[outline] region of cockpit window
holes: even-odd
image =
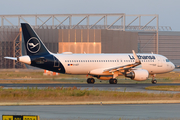
[[[166,62],[170,62],[167,58],[166,61]]]

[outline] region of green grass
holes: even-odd
[[[86,89],[82,90],[80,88],[74,87],[67,88],[61,87],[52,88],[50,87],[46,88],[42,88],[40,89],[36,87],[30,88],[31,87],[16,89],[8,88],[10,89],[4,89],[2,86],[0,89],[0,101],[35,101],[33,100],[40,101],[86,101],[99,101],[99,100],[103,101],[107,101],[134,100],[162,100],[160,99],[169,100],[179,100],[180,98],[180,94],[161,93],[157,94],[153,93],[131,92],[126,92],[126,90],[122,91],[124,92],[114,91],[101,91],[97,89],[90,90]]]
[[[180,91],[180,86],[176,85],[172,85],[174,86],[150,86],[145,88],[145,89],[150,90],[155,90],[168,91]]]

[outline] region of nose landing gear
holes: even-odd
[[[157,80],[155,79],[151,81],[153,83],[151,84],[156,84],[157,82]]]
[[[157,82],[156,77],[155,79],[155,74],[153,74],[152,77],[152,82],[151,80],[152,84],[156,84]]]

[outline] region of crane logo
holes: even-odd
[[[34,37],[30,38],[27,42],[27,48],[29,52],[33,53],[37,53],[40,49],[41,45],[39,41],[36,37]]]

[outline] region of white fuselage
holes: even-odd
[[[130,53],[128,54],[53,54],[53,55],[60,60],[63,65],[66,71],[66,74],[82,74],[80,75],[86,74],[86,75],[90,73],[90,71],[97,69],[104,68],[104,69],[111,68],[119,66],[122,66],[130,64],[135,63],[135,60],[132,53],[131,55]],[[148,74],[152,74],[165,73],[171,71],[175,68],[173,63],[172,63],[165,57],[161,55],[155,54],[137,54],[137,55],[141,62],[141,65],[138,66],[139,68],[147,70],[150,73]],[[113,73],[108,73],[111,74]]]
[[[155,54],[136,54],[134,50],[131,50],[133,54],[129,53],[125,54],[72,54],[71,52],[67,52],[60,54],[55,54],[50,52],[43,43],[31,26],[27,23],[21,23],[23,37],[27,55],[18,57],[17,58],[11,57],[4,57],[7,59],[17,60],[19,62],[25,63],[39,68],[61,73],[66,74],[90,75],[90,78],[87,79],[87,83],[94,83],[95,81],[93,77],[104,80],[109,80],[109,84],[117,84],[117,79],[116,79],[119,75],[123,75],[133,80],[142,81],[147,79],[150,74],[154,76],[153,74],[164,73],[172,71],[175,67],[173,63],[172,63],[165,57],[161,55]],[[153,76],[152,83],[154,84],[157,82]]]

